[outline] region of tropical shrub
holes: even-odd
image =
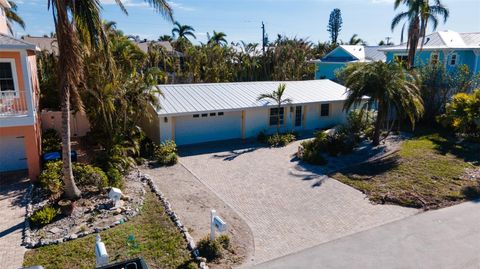
[[[155,151],[154,156],[158,163],[162,165],[173,165],[177,163],[178,161],[177,150],[176,145],[174,141],[168,140],[155,147]]]
[[[56,130],[52,129],[47,129],[42,135],[42,148],[43,152],[51,152],[60,151],[61,149],[61,140],[60,136]]]
[[[39,177],[39,181],[42,188],[48,191],[54,195],[59,194],[62,190],[63,183],[62,180],[62,161],[55,161],[46,163],[44,168]]]
[[[472,94],[460,93],[453,96],[452,100],[447,104],[445,113],[437,118],[437,119],[443,126],[453,128],[457,133],[476,138],[480,138],[480,89],[476,89]]]
[[[109,186],[118,188],[123,189],[124,183],[122,174],[119,170],[114,167],[110,167],[107,172],[106,174],[108,178]]]
[[[230,247],[230,239],[227,234],[223,234],[219,236],[218,235],[217,239],[216,239],[219,244],[225,249],[229,249]]]
[[[200,256],[206,258],[208,262],[209,261],[213,261],[223,257],[222,245],[216,240],[213,241],[209,239],[211,238],[205,237],[198,242],[197,250],[199,251]]]
[[[108,180],[107,176],[100,168],[85,164],[77,163],[74,164],[72,169],[73,171],[74,177],[78,186],[95,186],[98,190],[102,190],[108,186]]]
[[[46,206],[34,212],[30,218],[30,222],[31,221],[36,225],[40,226],[44,226],[52,222],[55,217],[59,214],[59,210],[51,206]]]
[[[267,144],[273,147],[282,147],[287,145],[292,142],[296,139],[295,135],[291,133],[286,133],[284,134],[275,134],[267,137]]]
[[[101,190],[109,185],[109,181],[107,176],[100,168],[85,164],[78,163],[74,163],[72,168],[73,174],[77,184],[81,187],[89,186],[93,186]],[[53,195],[57,195],[61,192],[63,187],[62,174],[62,161],[57,161],[53,162],[48,162],[39,177],[40,184],[42,188],[48,191]]]

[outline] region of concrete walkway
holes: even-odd
[[[480,268],[480,203],[469,202],[448,208],[428,212],[410,217],[330,242],[256,266],[255,268],[269,269],[276,268],[360,268],[366,269],[371,268],[407,268],[438,269],[444,268],[455,269]]]
[[[24,226],[25,207],[23,197],[28,186],[28,181],[17,176],[12,176],[0,175],[0,267],[6,269],[14,269],[22,267],[24,255],[26,250],[22,245],[22,234]]]

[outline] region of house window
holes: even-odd
[[[10,62],[0,62],[0,91],[16,91],[15,86],[13,74],[12,70],[12,63]]]
[[[437,53],[432,53],[430,59],[430,63],[434,65],[438,64],[439,56],[439,54]]]
[[[218,112],[218,116],[223,116],[224,114],[224,112]]]
[[[164,117],[164,122],[167,123],[168,121],[168,117]]]
[[[210,116],[216,116],[216,113],[210,113]]]
[[[298,127],[302,125],[302,106],[296,106],[295,111],[295,126]]]
[[[329,115],[330,108],[330,104],[321,104],[321,113],[320,113],[322,117],[328,117]]]
[[[269,125],[272,126],[276,126],[277,124],[282,125],[283,125],[284,121],[284,108],[271,108],[270,110],[270,114]],[[280,122],[277,121],[279,120]]]
[[[193,118],[199,118],[199,114],[195,114],[194,113]]]
[[[455,53],[451,55],[450,60],[449,62],[450,66],[455,66],[457,64],[458,58],[458,54]]]
[[[207,117],[208,115],[209,114],[205,113],[201,115],[203,117]]]

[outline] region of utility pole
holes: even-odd
[[[265,54],[266,41],[265,26],[263,20],[262,23],[262,49],[264,56]]]

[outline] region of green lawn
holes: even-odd
[[[399,152],[374,163],[364,164],[349,168],[333,175],[337,180],[361,190],[373,201],[377,203],[388,203],[411,207],[424,208],[439,208],[470,199],[480,198],[480,181],[463,178],[465,168],[478,168],[480,161],[480,144],[461,144],[449,136],[436,133],[427,133],[423,132],[404,142]]]
[[[140,256],[145,258],[149,268],[196,268],[196,264],[192,260],[189,252],[186,247],[186,243],[179,232],[165,213],[162,206],[157,198],[151,193],[147,191],[145,203],[140,214],[132,220],[123,224],[102,232],[100,234],[105,243],[111,262]],[[45,269],[54,268],[95,268],[95,262],[94,248],[95,242],[95,233],[83,238],[67,242],[57,245],[51,245],[28,251],[25,255],[24,266],[43,265]],[[135,238],[133,241],[127,239],[133,234]]]

